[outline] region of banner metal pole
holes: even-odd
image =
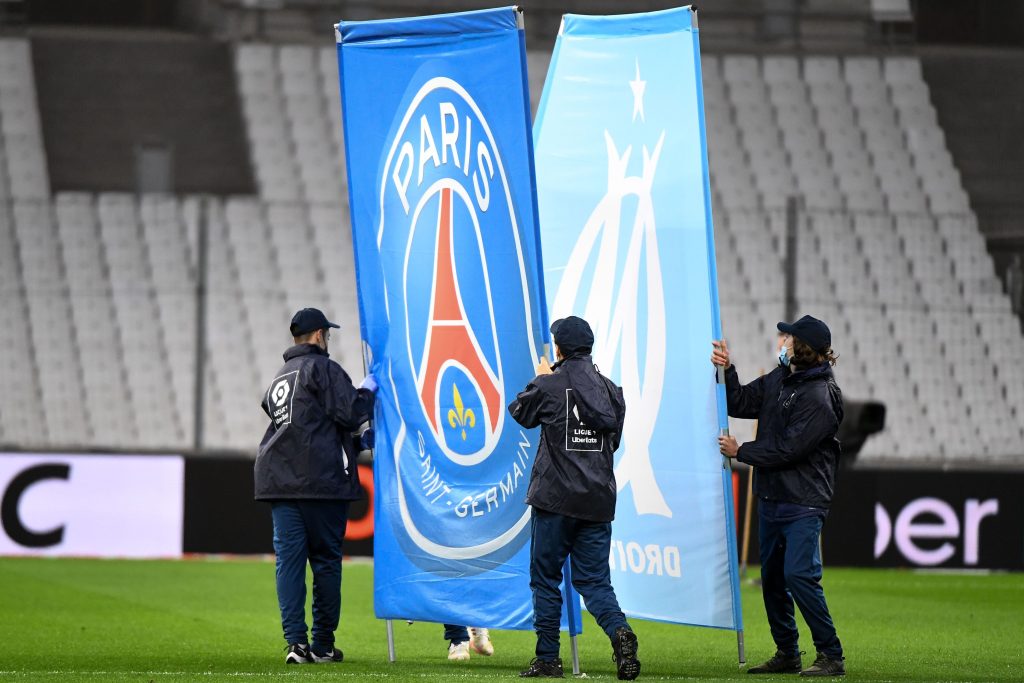
[[[724,387],[726,384],[726,380],[725,376],[726,368],[721,366],[716,366],[716,380],[718,384]],[[728,431],[727,427],[724,431]]]
[[[725,387],[726,383],[725,373],[726,369],[720,366],[716,366],[716,381],[721,387]],[[725,426],[720,429],[720,436],[729,436],[729,428],[727,418],[726,419]],[[731,467],[729,458],[723,455],[722,457],[723,461],[723,468],[730,469]]]
[[[745,665],[746,661],[745,655],[744,634],[742,627],[737,631],[737,646],[739,665],[741,667]],[[726,369],[720,366],[716,368],[716,380],[720,387],[719,391],[723,392],[726,382],[725,375]],[[731,458],[722,455],[723,469],[727,470],[731,472]],[[720,430],[720,436],[729,436],[728,418],[726,418],[725,424]],[[735,598],[738,602],[738,589],[739,577],[736,577],[735,581],[736,591]],[[737,616],[737,621],[741,624],[741,617]],[[738,559],[734,554],[732,560]],[[737,565],[729,565],[734,568]],[[735,547],[733,550],[735,554]]]
[[[388,652],[388,659],[390,663],[394,663],[396,660],[393,621],[387,618],[386,623],[387,640]]]

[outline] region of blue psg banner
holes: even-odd
[[[551,317],[579,314],[590,322],[595,333],[594,358],[601,370],[623,386],[627,413],[615,471],[619,492],[610,559],[613,583],[623,609],[633,617],[742,630],[730,478],[717,445],[719,430],[727,426],[723,389],[717,388],[709,359],[712,340],[720,338],[720,331],[696,16],[688,7],[651,13],[604,17],[564,16],[535,124],[536,171],[546,286]]]
[[[548,340],[539,269],[524,38],[518,10],[509,8],[411,19],[341,23],[336,26],[362,336],[369,366],[380,383],[375,419],[375,609],[377,616],[503,628],[530,628],[532,615],[528,565],[530,513],[524,499],[540,431],[520,429],[505,407],[528,384]]]

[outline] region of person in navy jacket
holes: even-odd
[[[295,344],[284,352],[284,363],[264,395],[262,406],[271,421],[260,445],[254,468],[255,499],[271,503],[276,557],[276,586],[287,648],[286,663],[341,662],[344,656],[335,646],[335,634],[340,618],[341,560],[349,503],[361,496],[356,458],[362,446],[371,446],[372,431],[356,434],[357,429],[371,418],[377,384],[370,374],[357,389],[344,369],[328,357],[330,330],[340,327],[315,308],[305,308],[295,314],[289,327]],[[309,645],[305,620],[306,574],[307,560],[313,572],[313,643]]]
[[[754,489],[759,505],[759,535],[763,599],[777,653],[765,663],[748,669],[748,673],[799,673],[805,676],[835,676],[845,674],[843,651],[820,585],[822,570],[819,549],[820,533],[832,499],[841,451],[836,435],[843,416],[843,399],[832,372],[836,359],[831,347],[831,332],[825,323],[808,315],[793,323],[778,323],[781,339],[778,367],[770,373],[742,386],[725,342],[713,342],[712,363],[724,368],[729,416],[759,420],[756,440],[739,445],[732,436],[719,438],[721,453],[754,467]],[[809,669],[802,668],[794,610],[794,600],[811,630],[818,657]]]
[[[572,583],[611,642],[619,680],[634,680],[640,673],[637,638],[621,611],[610,579],[609,554],[617,491],[613,463],[614,452],[619,448],[626,410],[622,389],[599,373],[590,355],[595,337],[587,321],[571,315],[550,325],[559,358],[554,367],[542,362],[537,375],[507,408],[517,423],[527,428],[541,427],[541,437],[525,501],[533,507],[530,567],[537,637],[536,656],[521,677],[563,677],[559,648],[562,568],[567,556],[571,559]]]

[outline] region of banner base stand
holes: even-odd
[[[737,642],[738,652],[739,666],[742,667],[746,664],[745,652],[744,635],[743,629],[742,630],[737,631]]]
[[[394,663],[396,660],[393,623],[392,619],[387,619],[386,622],[387,642],[388,652],[388,659],[389,663]]]

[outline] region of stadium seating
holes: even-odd
[[[891,429],[868,443],[865,459],[1000,460],[1021,452],[1024,441],[1019,416],[1024,415],[1018,369],[1009,360],[1024,350],[1018,319],[1011,313],[947,148],[917,60],[912,58],[749,56],[703,57],[711,173],[714,192],[722,308],[726,334],[735,339],[768,338],[781,313],[784,216],[781,210],[789,193],[804,197],[798,244],[797,296],[800,310],[829,312],[842,360],[836,371],[849,397],[881,399],[888,405]],[[773,363],[767,340],[764,348],[736,350],[737,365],[750,374]],[[751,428],[738,422],[733,430]]]
[[[286,46],[276,49],[268,45],[245,44],[238,47],[237,71],[258,185],[263,198],[272,201],[305,201],[311,203],[341,203],[344,199],[344,176],[341,127],[340,97],[333,52],[304,46]]]
[[[0,396],[0,442],[23,445],[27,447],[43,447],[51,442],[47,427],[33,351],[33,341],[28,324],[28,302],[23,285],[22,267],[13,226],[13,215],[8,204],[0,212],[0,296],[3,302],[0,306],[0,346],[4,351],[0,356],[0,367],[7,389]]]
[[[182,450],[195,445],[196,309],[199,240],[205,226],[208,260],[202,448],[253,451],[267,423],[258,403],[288,341],[285,325],[292,310],[317,303],[346,326],[332,338],[332,353],[356,376],[362,371],[335,49],[305,45],[239,44],[236,51],[236,74],[259,196],[219,198],[63,193],[50,198],[27,42],[0,39],[0,295],[0,340],[9,351],[0,362],[10,385],[20,390],[0,396],[0,443],[36,448],[71,446]],[[744,380],[775,367],[774,324],[783,317],[787,199],[799,196],[797,308],[826,317],[834,332],[839,380],[848,398],[885,401],[890,428],[867,443],[864,460],[998,461],[1024,453],[1024,338],[999,282],[946,143],[917,60],[909,57],[705,55],[702,60],[723,325]],[[531,51],[527,59],[534,108],[539,101],[549,56]],[[751,439],[753,424],[734,422],[734,434]]]
[[[38,202],[15,202],[13,206],[13,235],[20,263],[21,284],[26,302],[30,349],[38,379],[42,401],[42,413],[46,421],[48,441],[56,445],[69,446],[88,434],[88,427],[75,327],[72,320],[68,284],[63,272],[60,239],[55,227],[50,204]],[[19,329],[26,330],[23,321]]]
[[[23,39],[0,39],[0,158],[4,163],[0,164],[0,201],[11,199],[46,199],[49,195],[49,187],[40,121],[38,111],[29,42]]]

